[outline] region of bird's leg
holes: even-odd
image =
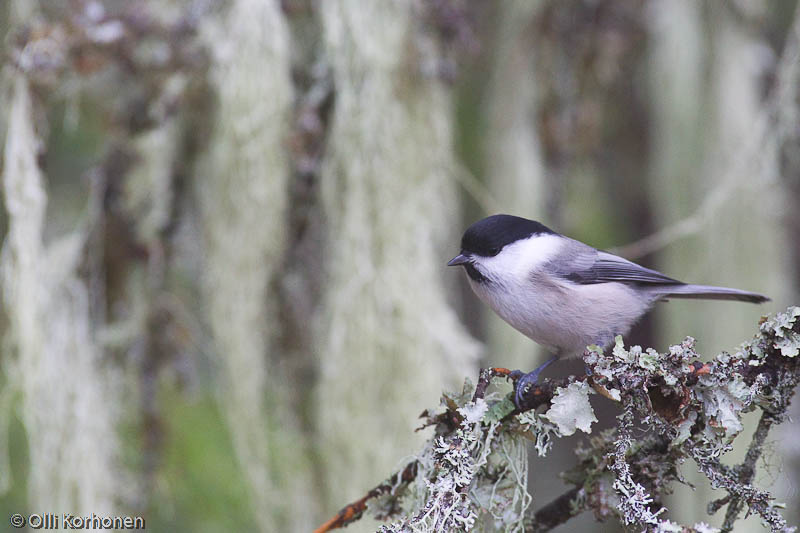
[[[538,381],[539,374],[549,365],[558,358],[558,354],[554,355],[544,363],[533,371],[524,374],[519,370],[514,371],[508,376],[516,379],[514,402],[517,408],[522,408],[521,404],[523,396],[528,387],[534,384]]]

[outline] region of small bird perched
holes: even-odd
[[[460,253],[448,262],[448,266],[464,266],[471,287],[478,297],[514,328],[554,353],[552,358],[534,371],[524,375],[517,381],[515,399],[518,406],[525,389],[537,380],[540,372],[555,359],[581,356],[588,345],[596,344],[604,349],[612,344],[616,335],[624,335],[657,301],[668,298],[688,298],[730,300],[760,303],[770,300],[767,296],[737,289],[684,283],[624,259],[559,234],[538,222],[510,215],[497,214],[471,224],[462,237]]]

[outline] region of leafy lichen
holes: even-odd
[[[591,433],[591,424],[598,422],[588,398],[590,389],[586,382],[575,382],[570,384],[565,388],[558,388],[552,400],[550,409],[541,416],[557,426],[559,436],[570,436],[578,429],[588,434]]]
[[[418,467],[415,482],[381,491],[381,517],[403,515],[383,532],[482,531],[546,531],[589,508],[599,521],[615,516],[623,523],[649,531],[710,533],[718,530],[702,522],[688,528],[671,521],[661,500],[675,482],[682,482],[679,465],[691,460],[714,487],[727,491],[727,497],[708,504],[710,514],[728,506],[722,531],[730,531],[745,505],[773,531],[791,531],[768,493],[752,485],[755,463],[771,426],[784,420],[800,374],[800,308],[794,307],[760,322],[758,334],[734,353],[722,353],[709,363],[703,363],[690,336],[664,353],[635,346],[627,348],[619,337],[609,355],[591,346],[583,356],[590,375],[553,382],[546,380],[527,391],[529,409],[516,409],[509,396],[486,392],[491,376],[509,376],[505,369],[485,369],[476,387],[468,381],[460,394],[445,394],[440,410],[424,413],[426,425],[435,427],[435,434],[416,458]],[[574,488],[535,512],[528,512],[533,497],[526,491],[528,466],[524,443],[531,440],[540,455],[546,455],[555,440],[581,430],[589,435],[596,419],[588,397],[592,388],[619,403],[622,410],[615,428],[596,433],[576,449],[578,463],[561,477]],[[743,464],[727,467],[720,461],[732,448],[732,441],[742,433],[742,414],[758,409],[763,413]],[[631,437],[638,420],[646,433]]]

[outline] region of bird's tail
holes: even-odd
[[[686,284],[682,285],[677,285],[665,286],[659,292],[662,297],[667,298],[685,298],[742,301],[753,303],[762,303],[770,300],[770,298],[758,293],[750,292],[732,288],[702,285]]]

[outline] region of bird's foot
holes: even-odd
[[[528,373],[524,373],[519,370],[512,371],[509,375],[509,377],[516,380],[514,395],[514,403],[518,409],[523,409],[523,398],[528,388],[537,383],[540,373],[551,363],[558,358],[554,356],[534,370]]]
[[[509,376],[516,379],[514,395],[514,403],[517,408],[523,408],[523,398],[529,387],[537,383],[539,375],[542,369],[541,367],[530,372],[524,373],[518,370],[514,371]]]

